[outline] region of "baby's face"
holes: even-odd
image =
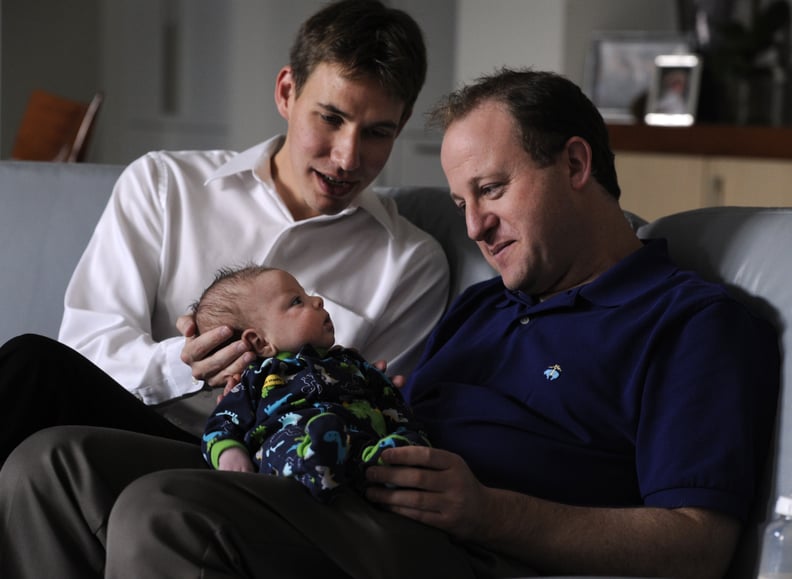
[[[283,270],[272,270],[262,274],[254,281],[253,300],[251,314],[256,326],[279,351],[297,352],[303,345],[309,344],[318,348],[330,348],[334,342],[334,328],[328,312],[324,309],[322,297],[309,296],[293,276]]]

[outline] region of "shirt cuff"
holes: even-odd
[[[167,339],[166,352],[166,389],[168,393],[167,399],[172,399],[196,392],[202,388],[205,383],[201,380],[197,380],[193,378],[191,371],[191,367],[182,361],[181,357],[181,353],[184,346],[184,337]]]

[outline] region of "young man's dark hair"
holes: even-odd
[[[409,116],[426,77],[426,50],[421,30],[413,19],[403,11],[387,7],[377,0],[342,0],[329,5],[305,21],[299,31],[290,53],[290,63],[297,87],[298,94],[316,66],[322,63],[338,64],[351,79],[369,76],[378,79],[385,90],[405,103],[404,119]]]

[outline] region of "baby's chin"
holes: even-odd
[[[328,340],[323,340],[319,342],[310,344],[314,349],[321,350],[329,350],[335,346],[335,341],[332,339]]]

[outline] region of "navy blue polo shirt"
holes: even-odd
[[[424,423],[433,445],[461,454],[482,483],[569,504],[599,506],[702,507],[746,519],[769,444],[777,400],[779,365],[777,337],[772,327],[729,296],[724,288],[676,267],[668,258],[665,240],[653,240],[590,283],[539,302],[522,293],[506,290],[499,277],[473,286],[459,297],[430,337],[422,359],[403,391],[418,419]]]

